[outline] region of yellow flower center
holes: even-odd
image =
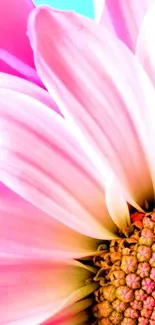
[[[155,212],[149,213],[143,215],[137,212],[130,218],[135,221],[128,227],[122,230],[120,234],[121,238],[117,240],[107,241],[98,249],[102,249],[101,255],[93,258],[94,263],[99,269],[93,281],[99,281],[100,286],[98,290],[95,291],[95,303],[93,307],[93,314],[96,321],[93,323],[100,325],[111,325],[115,324],[128,325],[155,325]]]

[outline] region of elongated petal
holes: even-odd
[[[109,216],[105,204],[104,192],[101,188],[97,179],[99,177],[98,173],[86,157],[78,144],[73,138],[64,119],[56,113],[35,99],[24,94],[18,93],[16,91],[5,89],[0,89],[0,146],[1,150],[0,169],[0,178],[6,185],[31,202],[46,212],[52,217],[62,222],[73,229],[86,235],[97,238],[109,238],[109,236],[115,236],[113,232],[116,228]]]
[[[26,34],[27,22],[28,17],[30,13],[35,7],[31,0],[14,0],[13,2],[9,0],[0,0],[0,6],[1,12],[0,10],[1,18],[0,23],[1,28],[0,41],[0,48],[4,48],[9,52],[21,59],[26,63],[33,67],[34,67],[34,63],[32,54]]]
[[[89,316],[87,312],[83,311],[78,314],[74,315],[66,315],[62,317],[55,317],[55,318],[50,320],[46,322],[41,324],[42,325],[86,325],[88,320],[89,320]]]
[[[94,0],[94,13],[95,17],[94,17],[96,22],[102,23],[101,22],[101,21],[104,9],[105,9],[105,0]],[[111,24],[110,25],[111,27]]]
[[[154,37],[155,19],[155,3],[152,3],[152,4],[146,14],[141,27],[139,34],[137,43],[136,54],[138,58],[142,64],[148,74],[154,85],[155,87],[155,41]]]
[[[91,298],[86,298],[73,304],[70,306],[62,310],[57,314],[48,320],[44,323],[42,325],[67,325],[74,324],[72,325],[83,324],[89,317],[88,312],[84,311],[86,308],[90,307],[93,303],[93,299]]]
[[[84,268],[80,263],[73,261],[69,264],[65,264],[53,262],[40,262],[29,260],[26,261],[15,256],[4,255],[0,252],[0,289],[1,293],[0,302],[0,315],[2,324],[25,324],[36,325],[46,320],[60,310],[68,305],[77,301],[79,297],[75,292],[80,290],[78,289],[85,284],[85,279],[91,276],[91,273]],[[73,298],[69,299],[71,295]],[[88,288],[88,294],[89,292],[89,286]]]
[[[100,23],[107,28],[123,41],[132,51],[134,51],[138,35],[142,21],[147,10],[152,0],[130,0],[126,1],[122,0],[94,0],[95,12],[95,20]]]
[[[21,76],[36,83],[41,84],[41,82],[37,75],[34,64],[34,62],[31,48],[30,47],[26,33],[27,20],[30,13],[35,6],[31,0],[12,0],[14,1],[6,0],[0,0],[0,31],[1,29],[0,38],[0,71]]]
[[[23,78],[28,80],[44,88],[44,87],[35,69],[36,68],[33,68],[19,59],[14,55],[4,49],[1,49],[0,47],[0,72],[4,72],[12,75],[16,75]]]
[[[122,227],[125,227],[130,225],[130,216],[128,206],[126,202],[119,192],[119,187],[115,185],[117,184],[117,183],[115,179],[111,179],[107,182],[106,189],[106,201],[107,207],[111,217],[118,227],[118,228],[122,229]]]
[[[116,38],[112,36],[109,32],[90,20],[73,13],[66,13],[52,10],[46,7],[40,7],[32,13],[29,23],[29,32],[31,43],[34,49],[36,64],[39,72],[47,87],[68,121],[74,127],[77,138],[104,178],[109,178],[108,167],[112,169],[129,196],[141,205],[144,199],[148,199],[153,193],[151,177],[148,162],[153,169],[154,161],[151,146],[153,127],[150,120],[154,121],[155,92],[145,73],[131,52]]]
[[[81,235],[68,227],[59,222],[23,199],[14,193],[2,184],[0,184],[0,225],[1,223],[0,232],[0,250],[4,253],[21,256],[26,259],[28,258],[39,259],[46,259],[50,258],[55,259],[77,258],[93,254],[97,247],[97,241],[85,236]]]
[[[52,98],[48,92],[46,91],[48,90],[43,89],[37,85],[34,84],[28,81],[18,77],[4,73],[1,73],[0,71],[0,88],[3,88],[15,90],[21,93],[23,93],[31,96],[35,98],[44,104],[56,111],[60,114],[60,112],[56,104],[52,99]]]

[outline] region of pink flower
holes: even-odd
[[[92,299],[86,297],[98,287],[98,282],[86,282],[97,270],[93,267],[89,267],[74,260],[87,256],[95,255],[99,240],[118,239],[117,228],[127,227],[131,222],[127,202],[139,211],[143,212],[142,208],[154,198],[155,178],[154,168],[155,162],[154,144],[155,130],[154,125],[155,113],[155,89],[149,78],[153,79],[154,71],[148,76],[140,63],[127,47],[105,29],[88,19],[71,12],[61,12],[45,7],[38,7],[30,14],[28,33],[33,50],[37,71],[49,94],[43,89],[23,79],[2,73],[0,75],[0,178],[1,182],[0,213],[1,222],[0,233],[0,293],[0,324],[16,325],[59,324],[84,323],[89,315],[84,310],[92,304]],[[153,53],[144,42],[143,31],[151,37],[155,6],[148,13],[141,34],[139,53],[144,50],[148,61],[153,63]],[[52,110],[52,101],[50,93],[64,115],[64,119]],[[130,289],[130,299],[131,303],[134,298]],[[118,288],[117,293],[121,295]]]

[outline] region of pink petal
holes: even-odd
[[[127,203],[124,199],[119,192],[117,184],[117,181],[114,179],[109,179],[106,186],[106,202],[109,213],[112,219],[118,227],[120,229],[121,229],[130,225],[130,218],[129,209]]]
[[[86,235],[97,238],[104,238],[115,237],[113,232],[117,229],[108,214],[105,204],[104,191],[99,184],[99,175],[72,136],[64,119],[56,113],[35,99],[27,95],[8,89],[0,89],[0,150],[1,154],[0,165],[0,170],[1,180],[9,187],[35,205],[39,207],[52,217],[62,222],[73,229]]]
[[[45,262],[28,260],[26,261],[21,258],[13,256],[3,255],[1,252],[0,257],[0,290],[1,294],[0,299],[0,314],[1,324],[8,324],[37,325],[45,321],[62,308],[77,301],[78,297],[77,293],[81,287],[85,286],[85,279],[90,278],[92,273],[85,269],[84,269],[80,263],[73,261],[69,264],[62,264],[62,262]],[[87,287],[88,293],[90,292],[88,285]]]
[[[23,78],[35,83],[44,88],[44,87],[35,69],[30,66],[19,59],[15,56],[13,55],[9,52],[3,49],[0,49],[0,72],[4,72],[12,75],[16,75]]]
[[[54,317],[54,319],[50,319],[50,320],[41,324],[42,325],[85,325],[89,322],[86,321],[89,321],[89,314],[87,312],[83,311],[75,315],[70,315],[70,312],[69,314],[62,317]]]
[[[29,44],[26,34],[27,20],[30,13],[35,7],[31,0],[13,0],[15,1],[5,0],[5,2],[2,0],[0,2],[0,6],[1,12],[0,10],[1,18],[0,22],[1,30],[0,43],[0,47],[3,48],[12,54],[15,54],[18,58],[23,60],[24,62],[34,68],[34,63],[31,50]]]
[[[150,4],[150,0],[126,0],[128,1],[120,0],[94,0],[95,14],[95,20],[103,25],[111,31],[118,37],[133,51],[134,51],[139,30],[144,16]]]
[[[100,23],[101,21],[101,17],[102,19],[103,12],[105,8],[105,0],[94,0],[94,15],[95,21]],[[109,27],[111,27],[111,24],[109,24]]]
[[[45,259],[49,258],[56,259],[77,258],[93,254],[97,247],[97,242],[94,240],[80,234],[69,228],[50,216],[23,199],[19,196],[10,190],[1,183],[0,186],[0,225],[1,223],[0,232],[0,246],[1,252],[9,254],[21,256],[26,259],[29,258],[38,259],[40,258]]]
[[[27,21],[29,15],[35,6],[31,0],[4,0],[6,1],[0,0],[0,55],[0,71],[1,71],[16,75],[21,76],[38,84],[42,86],[42,84],[36,72],[32,53],[26,33]]]
[[[138,38],[136,53],[137,56],[140,61],[145,69],[154,85],[155,85],[155,55],[154,57],[155,49],[154,31],[155,25],[155,5],[153,2],[146,14],[142,24],[141,27]]]
[[[0,72],[0,88],[3,88],[15,90],[21,93],[23,93],[31,96],[35,98],[41,102],[54,110],[60,114],[61,114],[56,104],[48,92],[37,85],[21,78],[15,76]]]
[[[125,191],[128,200],[135,200],[141,205],[144,199],[149,199],[153,194],[152,181],[149,167],[153,168],[152,175],[154,175],[154,157],[152,156],[154,132],[153,122],[155,117],[155,92],[145,73],[132,54],[118,39],[114,37],[106,30],[92,21],[74,13],[66,13],[52,10],[47,7],[40,7],[32,13],[29,23],[29,34],[35,57],[36,64],[39,74],[67,120],[75,131],[77,138],[102,175],[107,178],[109,174],[108,170],[109,166],[118,178]]]
[[[85,324],[85,322],[89,319],[89,315],[88,312],[84,311],[84,310],[89,307],[93,304],[93,300],[92,298],[88,298],[77,302],[66,308],[62,310],[54,316],[42,324],[43,325],[76,325],[74,324],[79,325]]]

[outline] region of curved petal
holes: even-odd
[[[96,238],[108,238],[114,235],[116,228],[109,215],[106,208],[105,203],[104,191],[99,184],[98,179],[99,175],[72,136],[64,119],[56,113],[35,99],[24,94],[19,93],[15,91],[6,89],[0,89],[0,179],[9,187],[26,199],[42,209],[52,217],[62,222],[73,229],[86,235]]]
[[[94,240],[78,233],[66,226],[26,201],[6,187],[1,182],[0,187],[0,225],[1,223],[0,232],[0,251],[4,253],[21,256],[26,259],[28,258],[39,259],[49,259],[49,258],[61,260],[68,258],[78,258],[90,255],[97,249],[98,242]]]
[[[35,69],[30,66],[22,61],[12,54],[4,49],[0,48],[0,72],[4,72],[12,75],[16,75],[23,78],[28,80],[36,84],[37,84],[43,88],[44,88],[44,86],[41,81]]]
[[[94,17],[96,22],[100,23],[102,18],[103,12],[105,8],[105,0],[94,0]],[[111,27],[111,23],[109,26]],[[105,20],[104,23],[106,23]]]
[[[0,254],[0,289],[1,293],[0,302],[0,308],[1,324],[22,324],[37,325],[46,320],[63,308],[77,301],[79,297],[76,293],[81,287],[85,285],[85,279],[91,276],[91,272],[87,270],[79,263],[75,261],[68,262],[68,264],[60,262],[45,262],[28,260],[26,261],[15,256],[4,255]],[[89,286],[87,286],[88,295],[90,293]]]
[[[31,0],[12,0],[14,1],[6,0],[0,0],[0,31],[1,29],[0,38],[0,71],[9,73],[20,76],[39,84],[42,85],[40,80],[36,72],[32,53],[26,33],[27,21],[29,14],[33,10],[35,6]]]
[[[93,299],[91,298],[86,298],[73,304],[70,306],[62,310],[57,314],[42,324],[43,325],[78,325],[76,324],[80,325],[84,324],[89,318],[88,312],[84,311],[86,308],[90,307],[93,303]]]
[[[60,114],[61,114],[56,104],[53,100],[49,93],[44,89],[28,81],[18,77],[4,73],[1,73],[0,71],[0,88],[3,88],[15,90],[21,93],[23,93],[31,96],[35,98],[41,102],[54,110]]]
[[[41,324],[42,325],[84,325],[88,324],[87,321],[89,320],[89,316],[87,312],[83,311],[75,315],[70,315],[70,312],[69,315],[64,315],[61,317],[53,317],[55,318],[48,321]]]
[[[1,16],[0,23],[1,30],[0,39],[0,48],[3,48],[23,61],[27,64],[34,68],[34,63],[31,48],[30,48],[26,33],[27,23],[28,16],[35,7],[31,0],[15,0],[10,2],[10,0],[0,0],[0,12]]]
[[[89,20],[74,13],[55,11],[47,7],[40,7],[32,13],[29,23],[29,35],[34,51],[36,64],[39,74],[58,105],[63,114],[74,130],[75,135],[82,146],[102,175],[105,179],[109,177],[109,168],[113,170],[124,190],[127,199],[134,205],[134,200],[141,205],[148,199],[154,195],[150,168],[152,168],[152,177],[154,177],[154,160],[153,147],[155,111],[155,92],[144,71],[130,51],[121,42],[102,27]]]
[[[121,195],[121,193],[119,193],[119,186],[116,185],[117,183],[115,179],[111,179],[107,182],[106,187],[106,202],[109,213],[112,219],[118,227],[118,228],[122,229],[122,228],[130,225],[130,216],[128,207],[127,203]]]
[[[155,3],[153,2],[146,14],[141,27],[138,38],[136,50],[136,55],[145,69],[154,85],[155,87],[155,42],[154,38],[155,18]]]
[[[122,0],[94,0],[95,12],[95,20],[100,23],[107,28],[117,36],[122,41],[134,52],[138,34],[144,16],[152,0],[130,0],[126,1]]]

